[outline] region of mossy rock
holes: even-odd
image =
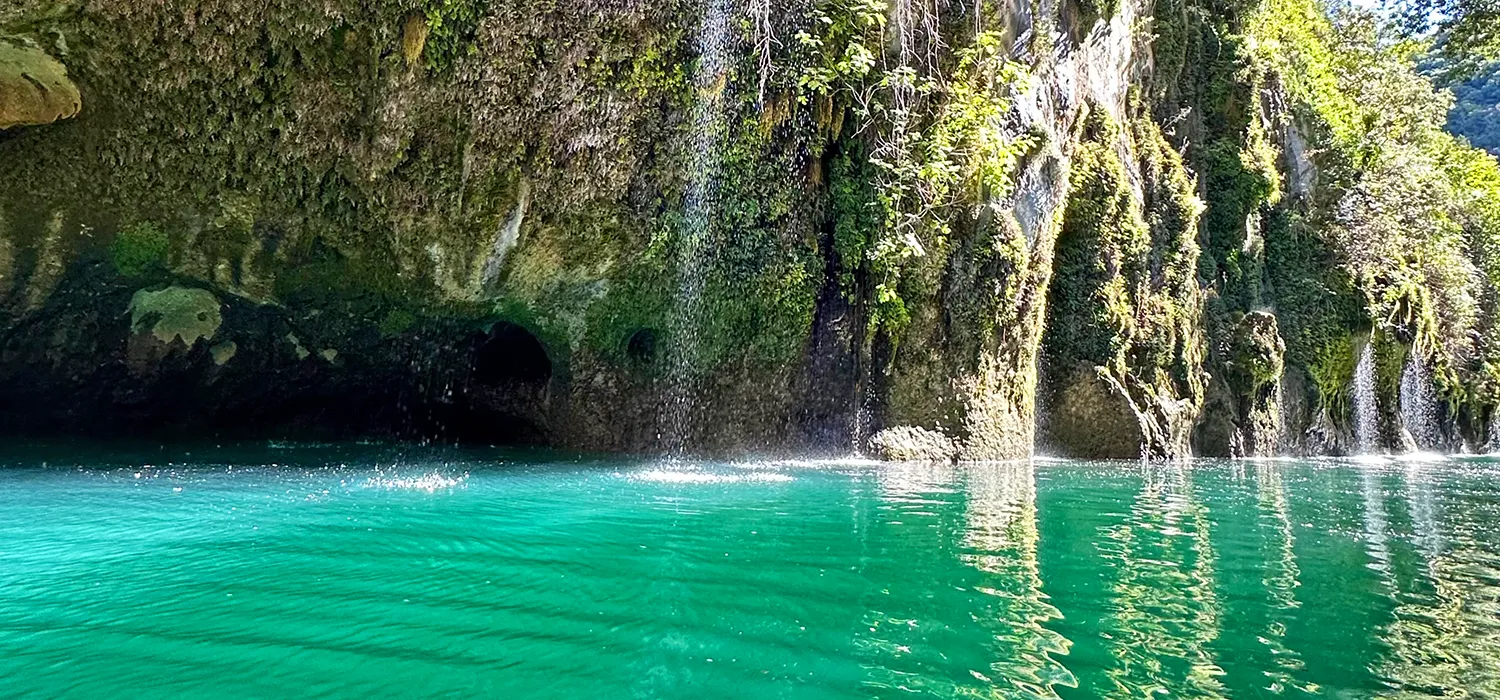
[[[77,88],[68,77],[66,67],[42,51],[14,38],[0,36],[0,130],[14,127],[46,124],[77,115],[81,109],[81,97]]]
[[[1140,456],[1146,440],[1139,417],[1122,387],[1110,379],[1103,367],[1079,365],[1073,369],[1065,383],[1057,392],[1055,402],[1047,419],[1046,432],[1051,443],[1043,447],[1061,450],[1066,456],[1082,458],[1131,458]]]
[[[134,294],[129,305],[132,332],[137,334],[148,332],[162,343],[169,345],[179,340],[191,348],[199,339],[212,340],[222,323],[219,299],[212,293],[203,289],[172,286],[158,291],[140,290]]]
[[[881,459],[899,462],[953,462],[959,454],[959,443],[943,432],[910,426],[899,426],[881,431],[871,438],[870,443],[871,448]]]
[[[1285,346],[1279,334],[1276,317],[1269,312],[1255,311],[1243,315],[1232,331],[1229,357],[1226,363],[1230,382],[1239,394],[1249,396],[1264,387],[1273,385],[1279,381],[1284,367]]]
[[[123,276],[133,278],[145,277],[166,267],[170,248],[170,241],[166,233],[154,224],[148,223],[140,223],[123,228],[117,235],[110,247],[110,258],[116,269]]]

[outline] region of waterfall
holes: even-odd
[[[1375,376],[1375,366],[1373,343],[1366,343],[1356,366],[1352,389],[1353,413],[1357,453],[1362,454],[1380,451],[1379,422]]]
[[[1410,357],[1404,367],[1400,385],[1400,406],[1403,422],[1420,450],[1438,451],[1443,445],[1443,435],[1439,423],[1439,406],[1430,375],[1424,363],[1417,357]]]
[[[1486,436],[1485,451],[1492,454],[1496,453],[1500,453],[1500,410],[1493,410],[1489,422]]]
[[[713,259],[710,242],[713,217],[717,210],[719,177],[722,166],[722,152],[728,129],[724,95],[728,81],[732,56],[731,11],[729,0],[707,0],[695,43],[700,56],[694,81],[697,99],[693,112],[691,143],[683,165],[688,181],[683,205],[678,294],[667,373],[668,387],[664,417],[664,434],[659,436],[670,451],[681,454],[689,441],[695,400],[694,368],[697,363],[700,340],[698,334],[702,312],[704,283]]]

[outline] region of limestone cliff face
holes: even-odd
[[[229,0],[126,3],[81,1],[0,9],[0,29],[76,88],[71,121],[17,120],[0,133],[0,415],[15,430],[172,430],[223,435],[392,435],[640,451],[677,447],[712,453],[870,449],[899,458],[1000,459],[1047,451],[1108,458],[1348,449],[1354,340],[1372,329],[1368,290],[1391,289],[1340,256],[1341,202],[1358,188],[1308,98],[1277,81],[1289,69],[1243,43],[1271,7],[1174,2],[992,4],[816,2],[421,0]],[[1463,356],[1455,323],[1486,332],[1484,308],[1467,320],[1438,317],[1416,291],[1389,336],[1398,378],[1408,353],[1434,367],[1435,387],[1475,387],[1438,420],[1453,443],[1472,438],[1491,400]],[[1388,434],[1400,436],[1401,411],[1387,412]]]

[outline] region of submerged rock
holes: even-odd
[[[238,349],[237,344],[232,341],[228,341],[212,346],[210,352],[216,366],[222,366],[228,363],[236,354]]]
[[[46,124],[76,116],[81,109],[81,97],[77,88],[68,77],[66,67],[44,52],[14,38],[0,36],[0,130],[14,127]]]

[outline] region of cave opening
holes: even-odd
[[[485,332],[471,334],[467,344],[467,378],[451,396],[442,396],[431,412],[430,437],[468,443],[515,445],[540,445],[548,443],[547,416],[548,389],[554,374],[553,362],[540,340],[523,326],[501,321]]]
[[[544,386],[550,381],[553,371],[552,362],[541,342],[531,333],[521,326],[507,322],[497,323],[487,334],[476,334],[470,383],[482,386],[493,387],[509,385],[522,386]]]

